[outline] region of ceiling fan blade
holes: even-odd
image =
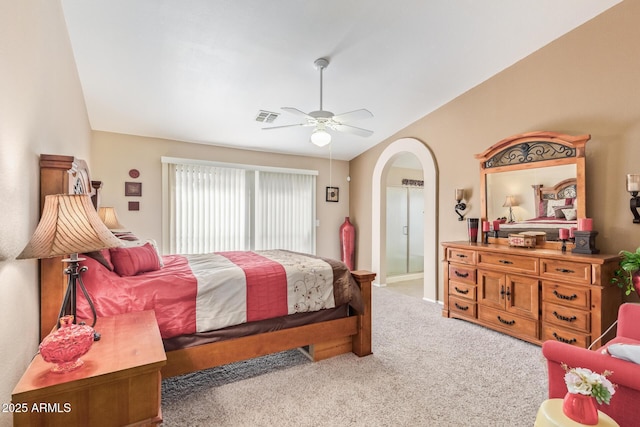
[[[297,115],[302,116],[308,119],[313,120],[313,117],[302,111],[296,108],[292,107],[282,107],[281,109],[290,113]]]
[[[337,115],[336,114],[333,118],[334,121],[342,123],[358,120],[369,118],[373,118],[373,114],[369,111],[365,109],[361,109]]]
[[[352,126],[343,124],[334,124],[330,127],[338,131],[349,133],[365,137],[371,136],[373,133],[373,131]]]
[[[308,126],[312,126],[312,124],[304,123],[297,123],[299,124],[281,125],[282,126],[267,127],[261,128],[264,130],[278,129],[282,128],[297,127],[301,126],[305,127]]]

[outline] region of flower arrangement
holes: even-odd
[[[585,368],[570,368],[563,362],[562,366],[566,373],[564,378],[569,392],[575,394],[580,394],[594,397],[598,404],[609,404],[612,396],[615,392],[615,387],[606,377],[613,373],[607,370],[603,373],[599,374]]]

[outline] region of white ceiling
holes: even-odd
[[[306,112],[319,109],[319,73],[312,63],[319,57],[329,58],[330,64],[324,72],[324,108],[337,114],[365,107],[376,116],[350,124],[375,131],[369,138],[334,132],[331,148],[333,158],[349,160],[466,91],[619,2],[620,0],[411,0],[389,1],[337,0],[61,0],[92,127],[96,130],[328,158],[329,150],[309,143],[310,127],[298,127],[265,131],[264,124],[254,121],[260,109],[282,113],[272,126],[299,123],[298,116],[279,110],[283,107],[295,107]]]

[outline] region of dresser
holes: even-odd
[[[512,247],[505,245],[462,242],[448,242],[442,244],[444,251],[443,267],[445,290],[443,316],[466,320],[538,345],[547,340],[555,340],[586,348],[605,331],[616,319],[618,307],[622,302],[622,290],[609,282],[620,261],[619,255],[593,254],[578,254],[551,249],[536,249]],[[599,346],[615,336],[615,328],[593,347]]]

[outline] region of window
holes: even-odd
[[[163,222],[166,235],[164,249],[169,253],[201,253],[236,250],[285,249],[315,254],[315,184],[317,171],[271,168],[197,161],[162,157],[167,200]]]

